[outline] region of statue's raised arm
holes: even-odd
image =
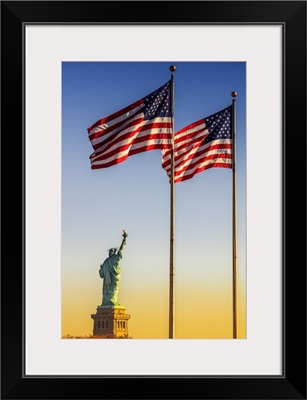
[[[128,235],[127,231],[125,230],[123,230],[123,235],[122,233],[123,239],[121,245],[118,251],[118,253],[122,253],[124,247],[126,243],[126,239]]]

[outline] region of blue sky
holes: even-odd
[[[120,245],[122,228],[129,233],[122,263],[122,275],[119,299],[132,315],[130,326],[135,337],[146,336],[137,315],[145,315],[144,309],[150,310],[159,321],[153,337],[163,337],[167,334],[170,203],[168,178],[161,165],[161,153],[157,150],[142,153],[128,158],[125,162],[105,169],[91,170],[89,158],[92,150],[86,129],[99,119],[115,112],[152,92],[170,79],[169,65],[176,64],[175,83],[175,132],[189,124],[231,105],[231,91],[237,91],[237,186],[239,287],[241,296],[245,297],[246,259],[246,66],[243,62],[174,62],[62,62],[62,293],[73,302],[82,292],[93,311],[101,301],[101,281],[98,275],[99,264],[107,257],[107,250],[111,247]],[[195,175],[192,179],[175,184],[175,205],[176,302],[178,310],[178,335],[184,337],[198,337],[195,332],[184,327],[186,309],[196,307],[200,304],[212,307],[212,313],[221,316],[228,313],[231,300],[232,232],[232,170],[213,168]],[[229,301],[219,302],[213,292],[219,287],[223,289]],[[208,324],[198,332],[200,337],[213,335],[214,329],[208,329]],[[84,314],[84,334],[89,333],[90,319]],[[217,317],[216,336],[224,329]]]

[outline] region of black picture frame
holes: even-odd
[[[1,270],[1,399],[94,399],[98,398],[121,399],[306,399],[306,1],[300,1],[141,1],[135,2],[93,1],[1,1],[1,8],[1,183],[1,225],[2,229]],[[281,376],[169,376],[149,377],[145,376],[107,377],[50,376],[32,377],[23,375],[24,357],[24,299],[25,237],[24,214],[25,205],[24,142],[24,86],[23,73],[24,53],[23,30],[26,23],[105,24],[278,24],[283,26],[284,41],[283,90],[283,214],[282,219],[283,233],[283,372]]]

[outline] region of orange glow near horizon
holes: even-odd
[[[232,338],[232,290],[225,283],[213,286],[196,284],[177,285],[176,296],[176,324],[175,337],[179,339],[203,339]],[[126,308],[126,313],[131,315],[129,322],[129,335],[136,339],[163,339],[168,338],[168,289],[152,286],[142,290],[136,288],[129,294],[126,289],[119,292],[119,300]],[[93,323],[91,315],[96,313],[96,308],[101,302],[101,281],[97,280],[94,286],[84,282],[62,285],[62,337],[69,335],[82,337],[92,335]],[[246,339],[246,299],[244,285],[239,285],[240,295],[238,301],[238,338]]]

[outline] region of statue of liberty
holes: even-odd
[[[118,305],[118,294],[120,283],[120,275],[121,271],[120,266],[120,261],[122,258],[122,252],[124,247],[126,243],[126,239],[128,235],[124,229],[123,231],[123,239],[120,247],[117,251],[117,248],[113,248],[109,249],[109,257],[100,265],[99,276],[103,279],[102,296],[102,306],[114,306]]]

